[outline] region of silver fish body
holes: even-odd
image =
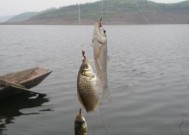
[[[81,112],[81,110],[80,108],[79,114],[77,114],[74,125],[75,129],[75,135],[88,135],[88,133],[87,124],[85,119]]]
[[[87,112],[94,111],[98,108],[99,104],[99,95],[100,97],[99,90],[97,84],[97,78],[95,74],[92,69],[92,68],[87,59],[83,59],[83,61],[80,67],[80,68],[77,79],[77,92],[78,98],[80,102],[86,110]]]
[[[107,68],[108,53],[107,48],[107,39],[105,30],[102,27],[101,22],[99,22],[95,24],[95,28],[93,34],[93,38],[92,42],[93,50],[94,60],[97,73],[99,78],[102,83],[103,89],[103,94],[110,102],[110,92],[108,86]]]

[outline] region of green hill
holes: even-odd
[[[185,24],[189,23],[189,1],[179,2],[181,3],[167,4],[162,4],[149,1],[145,0],[108,0],[108,4],[105,0],[102,8],[102,1],[91,3],[84,4],[80,5],[80,12],[81,24],[92,24],[102,16],[104,19],[104,23],[113,24],[147,24],[147,22],[151,24]],[[71,6],[63,7],[56,9],[49,10],[37,13],[37,14],[25,20],[18,23],[19,24],[47,24],[51,25],[60,24],[79,24],[79,5],[73,5]]]
[[[7,20],[7,22],[13,22],[11,23],[16,22],[21,22],[29,19],[34,16],[38,14],[37,12],[27,12],[25,13],[24,13],[14,16]]]

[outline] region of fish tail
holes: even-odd
[[[111,101],[111,94],[109,89],[107,85],[103,87],[103,97],[105,97],[110,103]]]

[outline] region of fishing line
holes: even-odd
[[[107,11],[104,11],[104,6],[105,8],[104,4],[104,0],[102,0],[101,5],[101,9],[100,14],[102,19],[104,17],[104,13],[106,13],[105,17],[106,15],[106,25],[110,24],[109,23],[109,15],[108,17],[109,9],[109,2],[110,1],[106,0],[106,9],[105,10]]]
[[[181,121],[179,125],[179,130],[181,134],[182,135],[184,135],[182,130],[181,127],[184,123],[182,110],[181,109],[181,105],[180,103],[180,107],[179,111],[180,109]],[[189,90],[189,85],[183,74],[180,75],[180,76],[183,81]],[[178,59],[177,62],[179,62]],[[183,70],[184,70],[184,69],[183,68]]]
[[[104,118],[100,110],[100,105],[99,106],[98,111],[100,115],[100,117],[103,122],[107,135],[110,135],[106,122],[104,119]],[[108,18],[108,12],[109,8],[108,10],[109,7],[108,2],[109,4],[108,0],[107,0],[106,7],[106,24],[108,25],[109,24],[108,21],[109,21]],[[101,11],[101,18],[103,18],[103,12],[104,4],[104,0],[102,0]],[[104,96],[102,95],[100,103],[101,105],[102,100]]]
[[[101,113],[99,108],[98,107],[98,111],[100,115],[101,120],[102,120],[105,127],[105,128],[107,135],[110,135],[106,122],[103,117],[102,113]]]
[[[100,115],[100,117],[103,122],[107,135],[110,135],[106,122],[104,119],[104,118],[100,110],[100,106],[99,105],[98,111]],[[109,9],[109,1],[107,0],[106,7],[106,24],[109,25],[109,15],[108,17]],[[104,4],[104,0],[102,0],[101,11],[101,17],[103,17],[103,12]],[[102,94],[102,97],[100,103],[100,105],[104,96]]]
[[[183,117],[183,113],[181,108],[182,106],[182,104],[179,104],[178,106],[180,113],[181,120],[180,121],[182,122],[179,123],[179,127],[178,127],[181,134],[182,135],[184,135],[182,130],[181,126],[183,126],[184,122]],[[180,74],[179,76],[184,83],[185,83],[186,87],[188,87],[189,89],[189,85],[183,74]],[[161,60],[157,57],[156,60],[160,61],[159,62],[159,64]],[[176,57],[177,63],[179,63],[179,61]],[[160,71],[160,67],[158,63],[158,67]],[[157,54],[157,51],[156,52]],[[183,53],[184,53],[184,52],[183,51]],[[182,68],[182,67],[181,66],[181,68]],[[184,70],[184,69],[183,68],[183,70]]]
[[[184,134],[181,128],[181,127],[184,123],[183,117],[183,113],[181,108],[181,104],[180,103],[180,107],[179,111],[180,109],[181,121],[179,125],[179,130],[181,133],[181,135],[185,135]],[[182,73],[181,72],[180,77],[183,81],[188,89],[189,89],[189,84],[186,78],[185,79],[185,75]],[[185,52],[182,48],[181,50],[183,54],[188,53],[186,52]],[[180,62],[179,59],[180,58],[176,58],[178,64]],[[181,66],[179,67],[183,69],[184,72],[184,68]]]
[[[108,128],[105,120],[104,120],[104,118],[99,108],[98,111],[100,115],[100,117],[103,122],[107,135],[110,135],[109,131],[108,131]],[[103,17],[104,13],[103,9],[104,9],[104,0],[102,0],[102,2],[101,2],[101,11],[100,14],[101,14],[101,19]],[[109,3],[108,0],[107,0],[107,6],[106,6],[106,18],[107,20],[106,21],[107,21],[107,25],[108,25],[108,11],[109,9],[108,9],[108,4]],[[95,135],[95,127],[93,129]],[[101,101],[100,101],[100,104],[101,104]],[[101,99],[102,100],[102,99]]]
[[[79,25],[81,25],[81,21],[80,8],[80,3],[79,5]]]
[[[181,108],[182,105],[180,103],[179,108],[181,117],[181,121],[179,125],[179,130],[181,134],[182,135],[184,135],[182,130],[181,127],[184,123],[183,116],[183,114]],[[136,0],[133,0],[136,6],[139,10],[145,20],[147,24],[150,24],[149,21],[140,7],[137,3]],[[184,76],[184,75],[181,74],[180,76],[183,81],[184,81],[185,85],[189,88],[189,85]],[[159,61],[160,62],[159,58],[155,58]],[[159,69],[160,69],[159,63],[158,65]],[[177,62],[179,62],[178,59]]]
[[[184,135],[182,130],[181,127],[184,123],[183,119],[183,115],[181,107],[181,103],[179,107],[180,107],[179,111],[180,109],[181,121],[179,124],[179,130],[181,134],[182,135]]]
[[[136,0],[133,0],[136,6],[139,10],[145,20],[147,24],[150,24],[149,21],[142,10],[139,5],[138,5]],[[179,107],[180,107],[179,111],[180,109],[181,121],[179,125],[179,130],[181,133],[181,135],[183,135],[183,130],[182,132],[181,126],[184,124],[183,115],[181,108],[181,103]],[[181,79],[185,82],[185,84],[189,89],[189,85],[184,76],[185,75],[180,75]],[[159,63],[158,65],[159,69],[160,69]],[[161,61],[157,58],[159,61],[159,62]]]
[[[95,129],[96,129],[94,125],[93,130],[93,134],[96,135]]]
[[[102,0],[101,5],[101,17],[103,17],[103,12],[104,4],[104,0]]]
[[[189,88],[189,85],[184,76],[185,75],[180,75],[180,76],[184,81],[186,86]]]
[[[80,13],[81,15],[80,9],[80,5],[79,0],[78,1],[78,13],[79,11],[78,16],[78,22],[80,26],[81,24],[81,17]]]
[[[183,126],[184,122],[183,117],[183,113],[181,108],[182,106],[182,104],[179,104],[178,106],[180,113],[181,120],[180,121],[182,122],[179,123],[179,127],[178,127],[181,134],[182,135],[184,135],[182,130],[181,126]],[[181,74],[179,75],[181,79],[181,80],[185,82],[185,84],[189,89],[189,84],[188,83],[184,77],[185,76]],[[158,60],[159,61],[157,65],[159,69],[160,72],[160,69],[161,71],[160,66],[159,64],[161,60],[157,57],[156,56],[156,60]],[[177,62],[178,63],[179,63],[178,59]],[[157,51],[156,52],[157,54]],[[183,68],[183,70],[184,70],[184,69]]]
[[[133,0],[140,13],[141,13],[147,24],[150,24],[147,18],[142,10],[139,5],[138,5],[136,0]]]
[[[109,25],[109,15],[108,17],[109,9],[109,1],[107,0],[107,7],[106,11],[107,9],[106,13],[107,25]]]

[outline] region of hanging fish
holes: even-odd
[[[75,129],[75,135],[88,135],[88,133],[87,124],[85,119],[81,112],[81,110],[80,108],[79,114],[77,114],[74,125]]]
[[[108,86],[107,69],[107,63],[108,59],[107,52],[107,42],[106,31],[103,29],[102,24],[102,17],[95,25],[94,31],[93,34],[92,44],[93,48],[93,52],[95,65],[98,76],[102,84],[103,88],[103,96],[105,96],[109,101],[111,100],[110,95],[109,87]]]
[[[94,111],[98,108],[99,104],[99,98],[100,94],[99,93],[99,89],[97,81],[97,78],[95,74],[92,69],[91,65],[90,65],[88,60],[85,56],[85,52],[83,50],[82,53],[84,58],[80,67],[79,72],[77,78],[77,92],[78,98],[80,102],[86,110],[87,112]]]

